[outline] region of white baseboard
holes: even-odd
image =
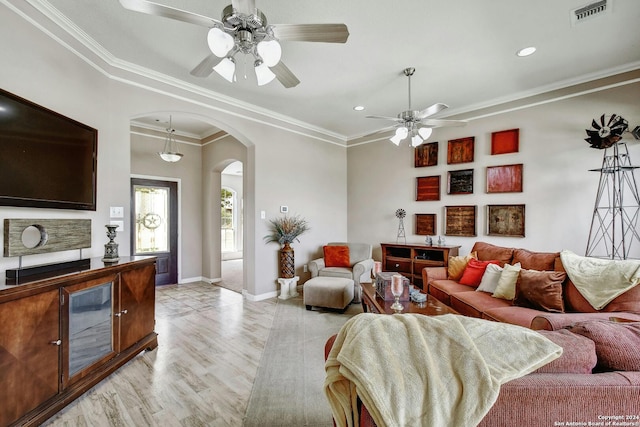
[[[271,298],[277,297],[278,293],[277,290],[275,291],[270,292],[258,295],[249,294],[246,290],[243,289],[243,296],[248,300],[253,302],[260,301]]]
[[[185,278],[181,279],[179,282],[179,284],[184,284],[196,282],[205,281],[206,282],[210,280],[199,275],[199,277]]]
[[[209,283],[214,284],[218,283],[222,281],[222,278],[212,278],[202,277],[201,280]]]

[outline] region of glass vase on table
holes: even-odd
[[[391,282],[391,291],[394,298],[394,302],[391,306],[391,309],[396,313],[401,313],[404,307],[399,300],[403,293],[404,289],[403,276],[401,275],[393,275]]]

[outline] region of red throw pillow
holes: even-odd
[[[495,260],[481,261],[474,259],[470,259],[461,277],[458,282],[462,284],[474,287],[478,287],[486,269],[487,265],[492,264],[500,264],[500,260]]]
[[[329,245],[323,247],[324,255],[325,267],[350,267],[349,246]]]

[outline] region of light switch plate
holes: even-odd
[[[124,221],[115,220],[111,220],[110,223],[112,225],[117,225],[118,227],[116,230],[116,232],[123,232],[124,230]]]
[[[112,207],[114,206],[110,207],[110,218],[123,218],[124,216],[124,211],[123,207]]]

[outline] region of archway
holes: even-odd
[[[138,115],[131,119],[131,173],[137,175],[177,179],[182,181],[183,195],[181,199],[179,261],[183,272],[179,283],[202,280],[218,283],[221,279],[221,252],[220,229],[221,216],[220,203],[221,174],[225,167],[237,160],[243,163],[242,187],[244,192],[242,222],[243,226],[242,241],[242,254],[244,262],[243,281],[248,292],[253,292],[253,280],[246,280],[254,276],[255,221],[253,211],[254,184],[248,177],[254,176],[254,145],[239,132],[209,117],[190,113],[162,111]],[[184,155],[178,163],[165,163],[158,159],[157,152],[161,151],[166,130],[160,122],[171,114],[178,144]],[[208,129],[217,128],[216,132],[201,133]]]

